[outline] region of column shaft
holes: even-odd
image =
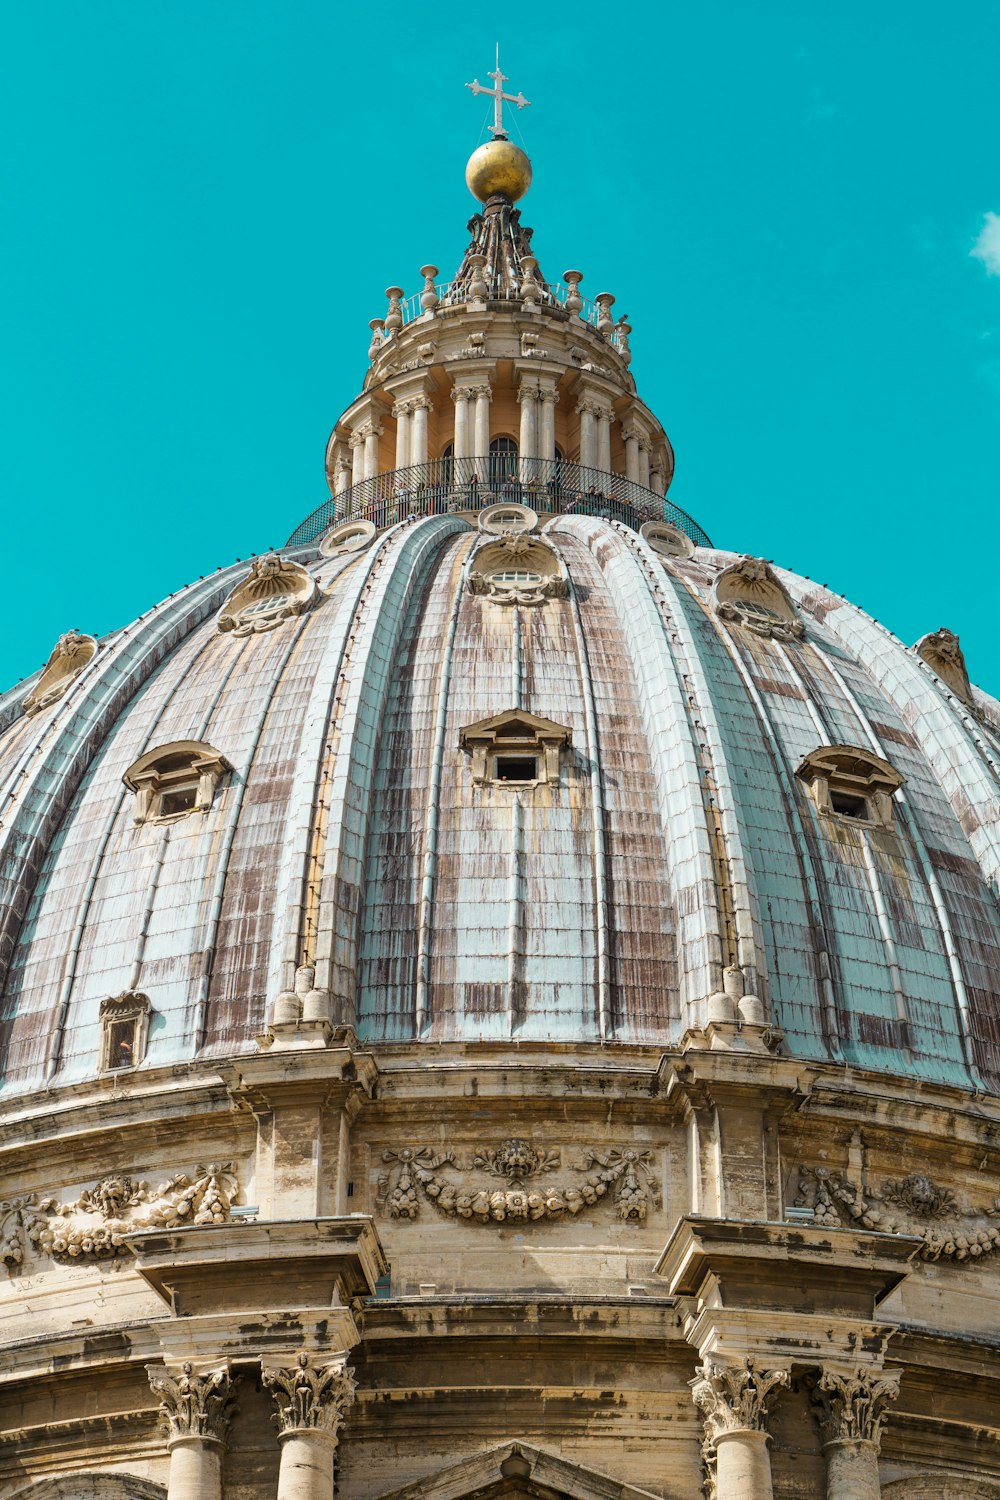
[[[841,1439],[825,1444],[824,1451],[827,1468],[827,1500],[878,1500],[881,1494],[878,1467],[878,1449],[873,1441],[864,1439]]]
[[[638,437],[633,431],[626,431],[624,435],[626,466],[626,476],[632,483],[639,483],[640,476],[639,455],[639,442]]]
[[[491,393],[488,386],[476,388],[474,451],[473,458],[484,458],[489,454],[490,434],[490,411]]]
[[[579,409],[580,417],[580,462],[583,467],[592,468],[596,467],[597,455],[596,430],[596,418],[595,411],[589,404],[585,404]]]
[[[407,467],[409,463],[409,449],[410,413],[408,408],[403,402],[394,407],[393,412],[396,422],[395,466],[397,470]]]
[[[426,463],[428,454],[428,406],[422,399],[414,408],[411,418],[409,463],[413,465]]]
[[[221,1445],[212,1439],[192,1435],[175,1438],[170,1445],[170,1460],[168,1480],[167,1500],[221,1500]]]
[[[754,1429],[738,1429],[719,1434],[716,1440],[717,1466],[717,1500],[773,1500],[773,1493],[770,1458],[767,1448],[767,1433]]]
[[[532,460],[537,454],[537,411],[538,401],[536,391],[522,386],[518,398],[520,405],[519,455],[522,460]],[[522,478],[530,478],[528,470],[522,465]]]
[[[597,458],[596,467],[606,474],[611,472],[611,413],[603,410],[597,420]]]
[[[364,475],[365,479],[373,478],[378,472],[378,451],[380,431],[377,427],[373,427],[366,433],[364,448]]]
[[[352,454],[352,476],[351,481],[352,485],[358,485],[363,481],[364,475],[365,446],[363,437],[356,435],[351,438],[350,443]]]
[[[644,440],[639,443],[639,482],[644,488],[650,489],[650,454],[648,445]]]
[[[547,391],[541,393],[540,419],[539,428],[538,457],[547,462],[553,462],[555,458],[555,406],[557,397],[555,392]]]
[[[323,1431],[302,1429],[287,1433],[280,1438],[281,1446],[277,1492],[277,1500],[332,1500],[336,1439]]]
[[[464,459],[470,456],[469,447],[469,435],[470,397],[468,392],[464,390],[456,390],[453,394],[455,408],[454,453],[456,459]]]

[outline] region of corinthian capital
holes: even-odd
[[[741,1430],[765,1430],[768,1401],[776,1388],[789,1385],[788,1370],[762,1370],[749,1357],[742,1366],[723,1366],[710,1362],[700,1367],[696,1380],[692,1382],[692,1397],[704,1414],[707,1433],[713,1442],[723,1433]]]
[[[852,1375],[842,1375],[832,1371],[824,1371],[814,1392],[814,1399],[819,1409],[825,1442],[865,1440],[879,1447],[887,1406],[898,1397],[901,1371],[876,1371],[861,1367]]]
[[[235,1407],[234,1383],[227,1366],[202,1375],[195,1373],[191,1362],[186,1362],[175,1373],[160,1367],[147,1367],[147,1373],[151,1389],[161,1400],[159,1411],[167,1429],[168,1442],[194,1437],[224,1443]]]
[[[321,1431],[335,1441],[353,1400],[356,1387],[352,1371],[341,1365],[310,1366],[308,1353],[300,1352],[293,1368],[263,1369],[263,1384],[270,1389],[277,1408],[276,1419],[280,1436],[303,1431]]]

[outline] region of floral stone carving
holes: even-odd
[[[262,1374],[263,1384],[270,1389],[277,1407],[275,1419],[281,1436],[303,1431],[320,1431],[335,1440],[354,1399],[356,1384],[351,1370],[342,1366],[312,1367],[308,1355],[305,1351],[298,1353],[295,1368],[263,1369]]]
[[[825,1370],[813,1392],[813,1400],[818,1410],[825,1442],[848,1441],[868,1441],[879,1447],[887,1406],[899,1396],[901,1371],[874,1371],[861,1367],[851,1376]]]
[[[235,1407],[234,1383],[227,1367],[202,1375],[194,1373],[192,1363],[185,1362],[177,1373],[147,1368],[150,1386],[154,1394],[162,1398],[159,1411],[167,1431],[168,1443],[191,1437],[224,1442]]]
[[[438,1153],[426,1145],[383,1151],[383,1159],[390,1169],[379,1178],[379,1197],[393,1218],[415,1219],[425,1198],[444,1214],[481,1223],[554,1219],[575,1214],[609,1196],[621,1221],[643,1222],[650,1204],[659,1204],[659,1192],[652,1173],[653,1154],[649,1149],[614,1147],[603,1153],[588,1149],[572,1169],[584,1175],[574,1183],[555,1185],[538,1181],[562,1166],[559,1150],[539,1150],[522,1138],[507,1138],[494,1147],[483,1146],[474,1151],[465,1169],[466,1180],[454,1180],[441,1174],[441,1167],[463,1172],[453,1152]],[[485,1173],[503,1183],[468,1181],[469,1174]]]
[[[928,1260],[950,1259],[962,1262],[993,1253],[1000,1248],[1000,1226],[991,1220],[1000,1220],[1000,1196],[988,1210],[961,1208],[953,1192],[920,1173],[883,1181],[878,1189],[855,1182],[845,1174],[822,1167],[801,1166],[799,1170],[796,1206],[813,1208],[815,1224],[838,1227],[849,1223],[885,1233],[910,1234],[922,1238],[921,1258]]]
[[[129,1233],[149,1228],[225,1222],[230,1216],[231,1205],[238,1197],[238,1184],[230,1163],[198,1165],[193,1178],[185,1173],[176,1174],[153,1191],[146,1183],[122,1174],[108,1174],[91,1188],[84,1190],[74,1202],[63,1205],[53,1198],[32,1196],[0,1204],[0,1257],[12,1272],[22,1264],[27,1244],[59,1261],[74,1259],[106,1259],[127,1253],[123,1238]]]
[[[713,1444],[721,1433],[745,1430],[764,1430],[769,1400],[778,1388],[789,1384],[788,1370],[767,1370],[758,1368],[751,1357],[741,1366],[731,1366],[708,1362],[699,1368],[697,1377],[692,1383],[692,1397],[704,1414],[706,1430]]]

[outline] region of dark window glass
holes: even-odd
[[[495,779],[499,781],[518,782],[527,782],[537,780],[537,759],[533,757],[497,756],[495,764]]]

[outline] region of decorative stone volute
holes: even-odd
[[[867,1441],[879,1446],[888,1406],[898,1398],[901,1378],[901,1370],[882,1370],[860,1367],[852,1373],[842,1373],[829,1369],[824,1370],[814,1391],[813,1398],[819,1412],[824,1441]]]
[[[916,654],[926,662],[951,692],[968,704],[972,704],[972,693],[965,661],[958,635],[942,626],[936,631],[923,636],[914,647]]]
[[[39,712],[62,697],[75,679],[89,663],[98,649],[96,639],[72,629],[59,637],[42,673],[30,694],[23,699],[22,708],[27,715]]]

